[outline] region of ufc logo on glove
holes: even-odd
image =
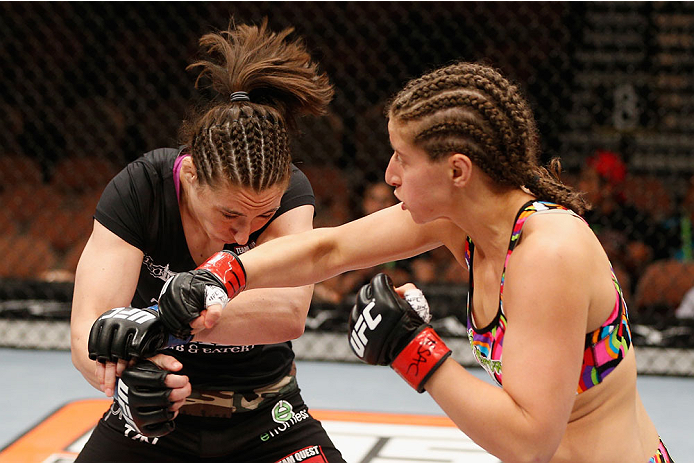
[[[147,311],[136,308],[126,307],[122,307],[118,308],[115,308],[99,317],[103,320],[111,318],[124,319],[132,321],[139,324],[155,319],[156,316]]]
[[[424,391],[424,384],[438,367],[442,364],[451,353],[429,324],[430,317],[428,305],[422,293],[417,288],[406,291],[405,299],[396,292],[391,280],[386,274],[380,273],[373,277],[369,284],[362,286],[357,295],[356,302],[349,315],[349,339],[351,348],[362,361],[374,365],[389,365],[413,387],[420,393]]]
[[[141,433],[140,429],[134,421],[133,418],[128,401],[128,395],[129,389],[127,385],[122,381],[117,381],[117,388],[116,399],[120,407],[121,412],[124,419],[133,429],[139,433]]]
[[[364,349],[368,342],[368,339],[365,335],[365,331],[367,327],[371,330],[374,330],[383,319],[379,313],[374,319],[371,315],[371,309],[373,309],[375,305],[375,300],[372,300],[364,309],[362,313],[359,317],[351,333],[350,343],[356,354],[362,359],[364,355]]]

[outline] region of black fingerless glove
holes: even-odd
[[[148,437],[160,437],[169,433],[174,430],[174,412],[168,409],[171,405],[169,398],[172,389],[165,385],[165,378],[169,372],[160,368],[151,361],[140,361],[134,365],[127,368],[123,371],[116,388],[116,400],[119,405],[123,418],[129,426],[142,435]]]
[[[440,338],[430,325],[425,322],[409,303],[396,293],[389,277],[384,274],[377,274],[369,284],[363,286],[358,293],[356,303],[349,316],[349,341],[353,351],[364,362],[374,365],[389,365],[414,388],[420,393],[424,391],[424,385],[434,372],[450,355],[451,351]]]
[[[100,316],[91,327],[88,343],[89,358],[103,362],[109,361],[115,362],[121,359],[127,361],[133,358],[145,358],[153,356],[157,350],[165,346],[168,338],[158,312],[152,308],[143,309],[128,307],[122,307],[109,310]]]
[[[190,322],[200,316],[201,311],[213,304],[217,303],[223,306],[239,292],[245,288],[246,282],[246,274],[240,261],[235,253],[225,250],[215,254],[193,271],[182,272],[169,279],[162,289],[158,303],[162,321],[167,331],[179,338],[185,338],[191,335]]]

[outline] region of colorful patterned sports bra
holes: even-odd
[[[465,256],[469,271],[469,288],[467,308],[467,329],[474,356],[480,364],[498,384],[502,385],[502,357],[503,341],[507,323],[507,319],[503,309],[503,294],[506,266],[513,251],[521,235],[523,225],[530,216],[536,213],[569,213],[582,220],[578,214],[560,205],[542,201],[530,201],[521,208],[516,218],[501,278],[499,298],[499,307],[496,317],[488,326],[481,329],[476,328],[472,319],[472,298],[474,286],[472,266],[474,251],[474,245],[468,236],[466,241]],[[628,312],[621,288],[612,269],[612,278],[617,296],[614,308],[607,320],[600,328],[586,335],[583,362],[577,389],[578,394],[602,382],[607,375],[616,367],[626,354],[631,344],[631,335],[628,320]]]

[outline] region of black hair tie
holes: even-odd
[[[238,91],[231,93],[230,100],[231,102],[242,101],[250,101],[250,98],[248,93],[244,91]]]

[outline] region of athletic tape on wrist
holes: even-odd
[[[221,305],[223,309],[228,302],[229,298],[226,292],[220,288],[216,286],[210,285],[205,285],[205,307],[207,308],[213,305]]]
[[[416,288],[407,290],[404,294],[405,299],[411,307],[415,310],[425,323],[429,323],[432,317],[430,313],[430,309],[427,301],[423,293],[420,289]]]

